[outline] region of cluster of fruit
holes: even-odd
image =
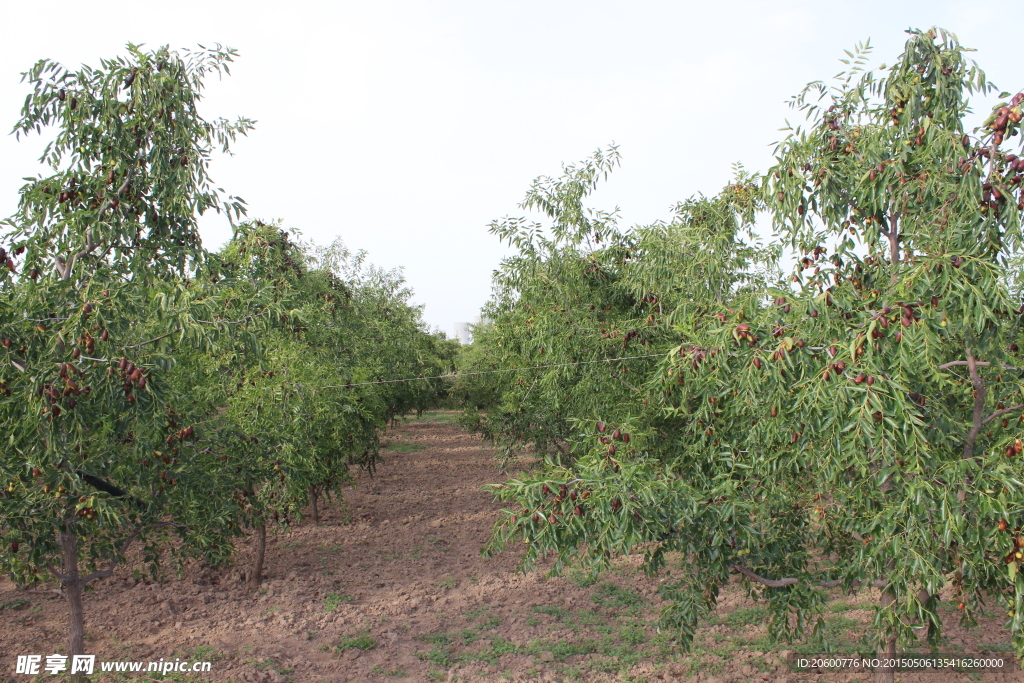
[[[559,484],[557,494],[546,482],[542,487],[541,491],[544,496],[551,497],[551,503],[561,508],[565,507],[564,502],[568,501],[572,506],[572,513],[577,516],[582,516],[586,512],[581,502],[590,497],[590,490],[577,491],[575,488],[571,489],[567,483]],[[540,523],[545,517],[543,505],[532,514],[533,523]],[[557,523],[558,519],[557,511],[552,511],[546,517],[547,521],[552,524]]]
[[[679,357],[684,358],[689,354],[691,357],[691,365],[692,369],[696,370],[704,359],[708,357],[713,357],[717,354],[717,349],[707,349],[694,345],[687,345],[680,348],[678,352]]]
[[[18,246],[12,250],[11,255],[2,247],[0,247],[0,262],[12,273],[16,273],[16,268],[12,256],[17,256],[23,253],[25,250],[25,246]]]
[[[749,347],[756,346],[757,338],[751,331],[750,326],[744,323],[741,323],[736,326],[733,336],[737,343],[741,341],[747,341]]]
[[[1007,129],[1010,123],[1020,123],[1024,115],[1020,106],[1022,101],[1024,101],[1024,93],[1018,93],[1012,98],[1009,106],[1003,106],[997,109],[990,118],[991,119],[986,126],[994,132],[994,136],[993,141],[995,145],[1001,144],[1007,132]]]
[[[1022,535],[1022,530],[1018,527],[1011,530],[1008,521],[1003,519],[998,522],[998,530],[1009,534],[1012,536],[1013,549],[1004,557],[1005,564],[1024,561],[1024,535]]]
[[[823,373],[823,381],[829,381],[833,372],[835,373],[837,377],[845,371],[846,365],[844,361],[840,360],[827,366],[826,367]]]
[[[142,369],[123,356],[118,363],[117,369],[119,372],[119,377],[124,381],[123,388],[125,396],[125,400],[130,403],[135,402],[134,388],[145,389],[148,380]],[[108,376],[111,377],[115,374],[115,369],[112,367],[108,369]]]
[[[38,391],[40,396],[46,396],[49,400],[49,405],[43,408],[43,414],[49,414],[51,420],[61,415],[62,409],[60,403],[61,399],[66,399],[64,405],[70,410],[77,408],[77,401],[76,397],[91,394],[91,386],[80,387],[76,381],[76,376],[81,375],[82,371],[75,365],[71,363],[60,363],[58,369],[58,375],[64,388],[59,387],[57,382],[41,385]]]
[[[616,452],[616,448],[613,441],[620,440],[625,444],[630,443],[630,435],[612,426],[613,430],[610,437],[602,436],[598,436],[598,441],[604,445],[608,445],[608,455],[613,456]],[[597,431],[602,435],[607,431],[608,427],[604,422],[598,421],[596,424]]]

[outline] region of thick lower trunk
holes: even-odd
[[[69,655],[80,655],[85,654],[84,640],[84,614],[82,585],[78,569],[77,546],[77,539],[72,524],[68,523],[60,537],[63,552],[62,573],[62,583],[68,603],[69,615],[68,635],[69,639]]]
[[[310,490],[311,514],[314,524],[319,525],[320,521],[318,505],[319,488],[311,485]]]
[[[265,524],[261,524],[256,530],[255,539],[255,547],[252,567],[249,579],[249,584],[251,588],[256,589],[260,587],[262,579],[264,561],[266,545],[266,528]]]
[[[896,655],[896,651],[897,639],[896,634],[888,637],[878,649],[877,654],[878,659],[881,660],[881,666],[875,670],[875,683],[895,683],[895,667],[885,665],[892,662]],[[883,592],[880,601],[882,609],[886,609],[896,601],[895,593],[887,590]]]

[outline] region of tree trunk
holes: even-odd
[[[63,556],[61,581],[68,602],[69,616],[69,656],[85,654],[84,639],[84,614],[82,585],[79,574],[77,552],[77,541],[72,522],[67,522],[65,528],[60,534]]]
[[[256,528],[255,547],[253,562],[249,579],[249,584],[251,588],[258,589],[261,585],[266,543],[266,525],[262,524]]]
[[[891,666],[886,666],[886,660],[892,660],[896,655],[897,638],[895,634],[888,637],[882,646],[878,648],[877,657],[881,660],[881,664],[875,671],[874,683],[895,683],[895,668]],[[880,601],[883,610],[887,608],[897,600],[893,592],[887,590],[883,592]]]
[[[314,524],[319,525],[320,521],[318,502],[319,488],[316,486],[311,486],[310,489],[311,514]]]

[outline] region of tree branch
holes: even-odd
[[[86,231],[86,245],[84,249],[74,254],[65,262],[63,258],[57,257],[58,270],[60,275],[61,280],[66,281],[70,279],[72,270],[74,265],[77,260],[93,252],[99,245],[93,238],[92,229]],[[130,183],[133,174],[131,168],[126,176],[124,181],[114,195],[114,197],[108,197],[100,207],[97,215],[102,215],[106,210],[112,206],[113,199],[124,192]]]
[[[955,366],[964,366],[969,365],[968,361],[954,361],[938,366],[938,369],[945,370]],[[1005,364],[1000,364],[1001,369],[1005,370],[1022,371],[1024,369]],[[992,363],[984,361],[979,361],[975,360],[975,365],[979,367],[992,365]]]
[[[1011,412],[1017,410],[1024,409],[1024,404],[1019,404],[996,412],[983,419],[981,424],[984,425],[993,420],[1006,413]]]
[[[732,564],[730,568],[739,572],[754,581],[769,587],[778,588],[796,584],[800,582],[800,579],[790,577],[777,580],[767,579],[740,565]],[[883,588],[889,584],[885,579],[879,579],[869,582],[856,581],[852,582],[853,587],[858,587],[867,585],[878,588]],[[827,588],[834,588],[843,585],[843,580],[820,581],[817,585]]]
[[[983,414],[986,391],[986,387],[977,368],[978,364],[969,346],[966,348],[967,364],[975,396],[972,418],[972,424],[965,441],[963,459],[970,459],[974,457],[974,446],[983,425]]]
[[[162,527],[170,527],[187,528],[187,526],[168,522],[160,522],[156,523],[137,527],[128,537],[122,545],[117,555],[122,557],[142,531],[153,528]],[[84,585],[98,578],[106,578],[112,575],[114,569],[118,563],[118,558],[116,556],[111,559],[107,569],[95,571],[80,579],[80,583]]]
[[[778,588],[796,584],[800,582],[800,579],[794,578],[787,578],[776,580],[767,579],[740,565],[732,564],[730,568],[739,572],[752,580],[769,587]]]
[[[136,344],[123,347],[127,349],[137,348],[160,340],[169,337],[185,329],[180,327],[167,333],[143,342]]]

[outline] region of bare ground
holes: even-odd
[[[714,619],[701,626],[692,653],[679,652],[670,635],[656,629],[658,579],[636,574],[637,557],[623,558],[616,568],[596,579],[572,572],[563,577],[547,578],[545,572],[517,573],[518,551],[484,559],[479,554],[500,508],[482,487],[503,479],[490,448],[450,423],[451,413],[435,413],[400,426],[389,434],[390,447],[374,479],[361,474],[358,487],[344,493],[345,503],[325,504],[320,527],[307,522],[268,540],[267,580],[256,594],[242,586],[240,566],[220,571],[193,569],[158,583],[133,580],[130,565],[86,594],[87,650],[101,661],[212,660],[210,673],[157,675],[141,673],[95,674],[89,680],[110,681],[164,680],[275,683],[390,681],[681,681],[709,683],[736,681],[869,681],[867,672],[821,673],[794,671],[786,659],[801,646],[767,642],[764,608],[748,599],[737,582],[725,589]],[[16,654],[66,653],[64,601],[57,596],[19,591],[5,579],[0,582],[0,681],[34,680],[14,673]],[[1012,659],[1001,615],[988,613],[981,627],[966,633],[949,613],[946,652],[984,653]],[[853,597],[836,594],[825,616],[827,628],[839,639],[856,642],[871,620],[864,606],[878,597],[868,591]],[[897,675],[897,681],[1024,681],[1020,669],[1007,673],[906,672]],[[52,675],[39,675],[38,680],[60,680]]]

